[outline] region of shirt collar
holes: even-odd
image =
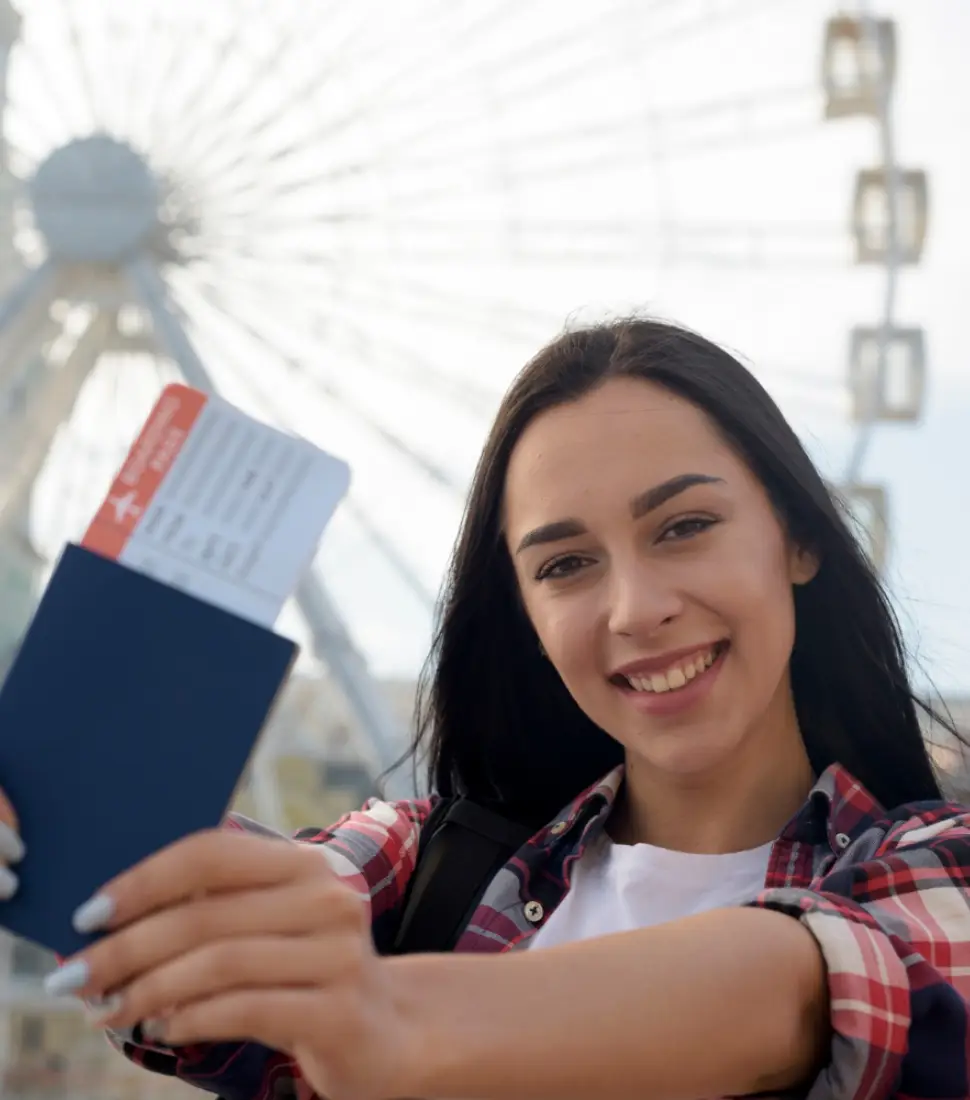
[[[847,847],[849,842],[864,831],[885,813],[884,809],[849,771],[837,763],[831,765],[818,777],[803,806],[782,830],[781,839],[819,844],[827,843],[836,851]],[[612,770],[572,801],[542,832],[553,837],[564,835],[581,819],[588,821],[595,817],[604,821],[614,804],[623,782],[625,767],[621,765]]]

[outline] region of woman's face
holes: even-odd
[[[713,768],[751,741],[790,735],[794,720],[787,669],[794,638],[793,585],[812,579],[816,562],[791,546],[760,483],[698,408],[654,384],[634,379],[614,379],[578,401],[543,413],[526,429],[511,457],[505,492],[506,536],[526,609],[545,651],[578,705],[591,719],[650,767],[684,775]]]

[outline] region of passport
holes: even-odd
[[[64,957],[93,939],[72,930],[74,910],[116,875],[184,836],[220,825],[296,656],[297,646],[272,630],[279,612],[312,561],[319,538],[349,485],[349,467],[309,442],[260,423],[216,396],[179,384],[164,388],[82,541],[65,547],[0,692],[0,781],[17,811],[27,854],[16,869],[21,885],[13,899],[0,903],[0,926]]]
[[[21,887],[11,900],[0,903],[0,926],[65,957],[95,938],[74,932],[70,921],[74,910],[117,874],[184,836],[220,824],[296,655],[296,645],[272,631],[79,546],[69,544],[58,563],[0,693],[0,778],[18,814],[27,854],[16,868]]]

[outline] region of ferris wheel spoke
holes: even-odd
[[[347,499],[346,506],[353,519],[390,565],[405,586],[425,609],[429,611],[433,610],[435,603],[435,596],[411,565],[403,556],[392,541],[370,518],[367,512],[356,504],[352,497]]]
[[[129,70],[119,63],[119,59],[130,52],[126,44],[126,24],[120,20],[114,6],[106,0],[100,0],[98,17],[92,21],[97,29],[97,51],[91,50],[87,65],[100,130],[117,138],[128,138],[128,131],[124,124],[125,111],[130,98],[124,78],[129,75]],[[89,31],[90,39],[94,41],[95,35]]]
[[[440,284],[427,281],[427,275],[401,278],[399,273],[375,265],[369,267],[366,273],[356,277],[341,264],[339,254],[325,248],[318,253],[297,249],[260,247],[251,243],[229,250],[221,256],[212,253],[206,262],[226,276],[237,274],[266,285],[273,285],[271,281],[284,279],[296,287],[307,281],[307,291],[317,308],[326,312],[328,305],[321,301],[320,269],[331,271],[335,280],[324,289],[331,294],[363,295],[379,303],[414,302],[420,307],[462,312],[469,319],[480,307],[481,296],[457,293],[446,277]],[[521,322],[526,328],[516,330],[516,334],[533,334],[537,325],[545,327],[561,323],[561,317],[557,312],[508,298],[488,298],[489,307],[495,314]]]
[[[474,384],[466,384],[453,375],[446,374],[423,357],[416,356],[413,348],[404,349],[414,364],[412,371],[388,346],[379,346],[365,320],[348,312],[342,312],[338,305],[328,310],[325,321],[328,344],[335,354],[327,357],[329,362],[341,363],[345,359],[357,363],[363,374],[377,373],[404,392],[417,392],[460,406],[473,417],[483,432],[487,426],[482,414],[483,407],[488,409],[497,402],[497,393],[487,394],[480,390],[482,400],[475,406],[467,393],[476,389]],[[235,316],[255,317],[269,307],[275,324],[284,326],[288,332],[303,331],[307,341],[313,341],[317,333],[315,325],[320,323],[314,314],[294,317],[291,325],[287,312],[273,300],[278,296],[273,293],[255,296],[236,287],[232,292],[223,290],[220,295],[220,305]],[[336,368],[330,367],[320,374],[307,367],[303,368],[310,377],[321,377],[328,383]],[[352,400],[347,387],[340,387],[341,401]],[[416,382],[421,387],[416,391],[412,387]],[[267,308],[267,301],[274,303]]]
[[[402,280],[380,275],[371,269],[362,283],[344,274],[329,286],[327,303],[321,306],[319,283],[308,289],[314,296],[315,309],[328,315],[333,303],[355,303],[369,308],[375,317],[387,311],[397,312],[407,319],[425,318],[436,323],[450,323],[497,338],[507,338],[517,343],[524,339],[534,342],[544,338],[561,326],[563,318],[558,314],[501,298],[489,300],[484,306],[479,298],[458,294],[446,287],[436,286],[412,277]],[[267,272],[279,271],[279,277],[298,284],[306,254],[282,258],[259,252],[235,253],[226,261],[226,270],[239,264],[242,259],[255,261],[257,279]],[[340,275],[338,264],[333,270]]]
[[[148,146],[148,130],[145,120],[151,110],[150,92],[144,90],[148,83],[144,69],[147,59],[154,57],[153,44],[163,35],[164,19],[156,5],[149,16],[141,20],[140,27],[141,33],[136,38],[134,34],[126,52],[128,64],[123,67],[119,82],[123,97],[118,106],[119,118],[119,132],[123,134],[137,146],[144,148]],[[139,94],[131,94],[134,88],[139,89]]]
[[[613,61],[614,47],[608,39],[602,42],[598,53],[592,54],[589,48],[590,38],[609,16],[631,7],[632,0],[621,0],[608,13],[597,7],[596,17],[555,35],[545,35],[538,44],[530,43],[516,51],[507,51],[498,62],[486,59],[457,67],[445,84],[423,85],[420,93],[391,102],[391,109],[398,113],[408,109],[418,112],[437,100],[467,85],[470,78],[486,76],[494,86],[504,78],[520,73],[528,79],[517,85],[509,81],[490,92],[488,102],[491,110],[506,108],[520,109],[523,101],[534,107],[539,95],[557,91],[570,76],[589,76],[600,64],[608,66]],[[711,22],[735,18],[754,8],[766,6],[769,2],[777,6],[778,0],[737,0],[735,4],[719,7],[714,13],[704,12],[662,31],[656,30],[647,18],[631,24],[641,44],[641,61],[679,39],[709,27]],[[655,9],[673,9],[668,0],[657,0],[656,4],[635,8],[641,16]],[[542,63],[563,54],[562,67],[552,72],[543,72]],[[379,105],[374,99],[347,117],[355,119]]]
[[[144,147],[159,151],[166,134],[171,131],[179,132],[179,118],[171,112],[169,88],[178,86],[182,81],[178,78],[185,68],[185,53],[176,37],[172,34],[169,38],[169,49],[164,53],[160,53],[160,62],[155,68],[155,73],[152,83],[152,92],[146,96],[147,108],[143,115],[142,128]]]
[[[160,134],[161,148],[180,157],[191,157],[199,169],[204,170],[208,158],[227,143],[237,150],[239,138],[235,125],[239,111],[255,97],[279,91],[273,83],[293,46],[306,40],[306,24],[297,20],[288,28],[288,32],[277,37],[264,56],[258,57],[252,69],[256,77],[255,84],[241,79],[224,90],[223,96],[213,93],[228,56],[235,57],[241,52],[242,30],[233,21],[229,19],[211,55],[211,64],[200,67],[197,79],[190,84],[191,92],[180,101],[180,109],[172,112],[172,118],[188,117],[179,127],[171,127],[169,145],[164,145],[164,137]],[[311,14],[311,5],[300,8],[301,14]],[[197,99],[204,93],[202,103]],[[315,19],[320,15],[313,11]]]
[[[610,149],[605,153],[579,148],[572,156],[548,163],[533,164],[508,159],[509,168],[503,168],[503,176],[509,185],[519,186],[557,180],[594,177],[623,168],[644,165],[655,151],[645,144],[642,150],[633,145],[617,150]],[[710,154],[724,148],[736,149],[768,142],[784,143],[820,131],[821,125],[816,119],[797,123],[774,123],[737,134],[698,137],[694,140],[676,137],[671,146],[656,148],[668,160]],[[425,206],[456,195],[474,193],[476,186],[483,189],[491,186],[490,178],[495,169],[487,170],[485,161],[477,167],[462,163],[459,157],[442,156],[437,162],[441,168],[463,169],[465,176],[456,172],[451,180],[417,190],[398,190],[394,197],[395,205],[404,212],[411,206]],[[398,164],[397,168],[410,167],[433,176],[435,162],[430,160],[412,165]]]
[[[631,263],[662,248],[684,259],[719,258],[722,263],[787,263],[844,261],[851,244],[840,224],[769,223],[607,220],[582,222],[567,220],[487,220],[446,223],[408,219],[390,223],[396,238],[396,254],[403,263],[489,258],[537,263],[587,264],[607,259],[614,263],[625,257]],[[295,248],[278,235],[249,253],[261,260],[336,264],[339,253],[336,249]],[[374,246],[355,245],[350,254],[358,261],[385,255]]]
[[[477,177],[467,175],[468,170],[501,163],[504,177],[515,184],[532,183],[550,178],[616,171],[619,166],[643,164],[652,147],[662,144],[664,157],[706,154],[720,148],[796,139],[800,134],[819,130],[822,124],[817,117],[817,90],[808,85],[769,88],[732,99],[719,99],[662,115],[645,111],[621,119],[557,129],[541,128],[535,133],[490,145],[445,146],[440,152],[414,156],[429,132],[406,134],[395,146],[383,150],[380,158],[315,170],[307,176],[276,183],[272,178],[254,179],[228,195],[248,193],[252,201],[239,211],[226,201],[226,209],[240,215],[278,205],[281,200],[319,191],[327,184],[393,169],[397,173],[408,171],[429,176],[441,169],[452,170],[453,180],[421,191],[396,191],[394,205],[424,204],[454,193],[467,193]],[[544,158],[560,152],[558,160]]]
[[[374,110],[386,104],[394,89],[419,73],[438,56],[447,52],[451,43],[474,37],[478,28],[516,9],[518,0],[501,0],[491,10],[478,14],[471,24],[452,31],[451,39],[430,41],[427,49],[410,51],[406,64],[393,70],[380,81],[378,85],[335,118],[323,120],[318,129],[304,136],[300,144],[273,149],[263,154],[263,159],[279,165],[309,146],[324,142],[342,131],[360,124],[369,118]],[[232,134],[234,143],[245,147],[271,131],[277,116],[272,112],[267,112],[245,132]],[[307,97],[319,102],[320,82],[318,78],[289,92],[297,100]],[[204,169],[216,172],[224,179],[238,164],[238,157],[236,162],[208,164],[204,155],[201,159]],[[399,44],[389,34],[384,40],[386,49],[397,54]],[[338,61],[331,70],[330,80],[339,72],[342,64]],[[443,10],[453,6],[445,2],[435,6]],[[231,193],[231,188],[220,195]]]
[[[406,169],[418,174],[434,176],[436,169],[451,170],[452,178],[419,190],[396,189],[391,210],[405,220],[411,208],[418,208],[445,199],[491,188],[497,163],[507,184],[516,186],[616,172],[618,168],[643,166],[655,154],[662,154],[669,159],[708,154],[724,148],[739,148],[769,141],[784,142],[818,131],[821,125],[814,119],[800,123],[740,124],[738,133],[701,137],[692,141],[681,134],[666,145],[656,138],[661,127],[653,127],[653,141],[636,144],[644,135],[631,130],[626,146],[614,146],[604,140],[604,148],[582,149],[582,136],[577,132],[576,143],[569,143],[563,133],[562,150],[567,156],[530,165],[528,153],[541,153],[541,149],[530,150],[525,142],[518,148],[498,145],[490,152],[476,150],[478,164],[463,159],[460,152],[401,162],[389,158],[382,166],[400,173]],[[374,162],[335,170],[327,170],[277,186],[267,181],[251,188],[255,200],[240,210],[227,205],[225,215],[270,230],[303,215],[286,210],[284,201],[315,193],[342,178],[362,177],[379,172],[381,166]],[[392,217],[363,209],[322,216],[320,221],[372,223],[380,217],[391,223]],[[644,131],[650,124],[645,117],[640,123]]]
[[[594,162],[608,150],[610,168],[614,165],[613,157],[631,144],[641,140],[651,121],[654,140],[663,142],[664,153],[726,139],[733,142],[755,135],[763,118],[776,127],[779,122],[786,128],[809,117],[816,126],[818,90],[810,85],[800,84],[792,86],[770,87],[735,97],[724,96],[683,109],[660,112],[646,108],[618,118],[595,120],[562,128],[537,125],[533,132],[497,142],[487,153],[480,144],[448,145],[437,151],[415,156],[409,154],[421,149],[427,132],[405,134],[387,155],[403,168],[436,169],[456,161],[466,168],[487,155],[491,160],[499,159],[513,172],[518,159],[525,155],[527,162],[550,151],[583,152],[581,162]],[[540,165],[541,170],[557,171],[563,166],[561,162]],[[777,138],[779,130],[775,127],[769,135]]]
[[[441,464],[416,450],[396,432],[374,418],[372,413],[330,380],[313,375],[313,384],[323,395],[336,402],[369,428],[369,430],[421,471],[436,484],[457,494],[464,494],[464,483]],[[200,304],[207,306],[248,336],[259,347],[278,358],[289,370],[299,372],[305,366],[302,360],[281,351],[249,318],[244,319],[224,305],[220,291],[215,286],[193,288]]]
[[[60,7],[64,24],[67,34],[72,67],[77,75],[79,84],[86,106],[91,132],[103,129],[105,121],[102,117],[94,80],[88,62],[88,57],[75,7],[67,0],[60,0]]]
[[[274,304],[274,313],[290,318],[306,332],[308,340],[324,336],[335,349],[353,352],[355,360],[365,364],[368,369],[402,383],[427,388],[477,416],[492,409],[498,396],[470,378],[462,378],[444,370],[414,348],[383,336],[378,340],[371,331],[366,320],[352,309],[345,298],[337,295],[329,296],[325,310],[309,298],[298,300],[288,294],[286,304]],[[268,295],[276,296],[279,289],[270,282],[247,282],[246,289],[236,286],[234,295],[243,309],[264,304]]]
[[[120,62],[131,55],[129,23],[122,19],[117,6],[110,0],[100,0],[98,17],[90,19],[94,29],[89,31],[90,39],[97,42],[97,50],[91,49],[87,65],[101,130],[119,139],[127,139],[131,134],[125,122],[131,100],[138,97],[132,94],[132,67]]]
[[[254,149],[258,149],[260,140],[273,133],[287,109],[295,104],[301,106],[319,90],[321,83],[317,39],[294,33],[279,45],[281,52],[291,49],[294,43],[300,44],[313,59],[308,74],[294,85],[268,85],[274,94],[263,97],[264,109],[240,125],[238,103],[220,104],[218,116],[206,116],[194,132],[209,141],[200,148],[194,146],[195,137],[189,137],[188,147],[201,172],[216,178],[225,178],[241,167],[246,167]],[[344,42],[342,53],[350,53],[354,42],[365,38],[358,22]],[[260,69],[260,81],[269,81],[274,70],[268,65]],[[333,68],[339,68],[339,62],[335,61],[325,79],[333,79]],[[265,160],[265,154],[260,151],[259,158]],[[248,99],[252,89],[246,89]]]
[[[84,125],[84,115],[77,112],[81,103],[80,98],[67,95],[62,86],[63,73],[54,66],[48,50],[42,49],[33,35],[28,32],[17,43],[17,61],[36,72],[40,78],[38,85],[40,94],[31,96],[29,106],[21,101],[19,94],[14,90],[8,110],[12,106],[19,109],[17,113],[29,111],[34,118],[40,111],[42,102],[46,102],[50,109],[50,117],[59,142]]]
[[[449,293],[445,290],[412,280],[396,300],[392,298],[393,284],[391,280],[380,281],[373,277],[363,286],[346,287],[339,299],[368,307],[370,314],[378,316],[383,308],[411,321],[425,320],[436,325],[450,325],[468,333],[479,332],[495,338],[504,338],[516,344],[525,341],[535,344],[561,325],[562,317],[537,310],[525,310],[513,303],[500,300],[481,301]]]
[[[170,25],[164,4],[155,3],[150,15],[141,21],[142,35],[130,51],[131,66],[126,76],[127,98],[122,132],[131,138],[137,146],[151,151],[153,159],[158,158],[159,147],[157,143],[164,140],[167,130],[158,123],[161,113],[170,101],[170,89],[165,82],[165,74],[180,58],[180,38],[169,32]]]

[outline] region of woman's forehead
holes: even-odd
[[[655,384],[627,378],[614,379],[579,400],[544,412],[528,426],[512,452],[506,482],[506,506],[513,509],[520,503],[540,497],[567,497],[583,492],[596,492],[601,485],[627,490],[635,483],[641,487],[689,472],[721,474],[741,464],[705,413],[688,401]]]

